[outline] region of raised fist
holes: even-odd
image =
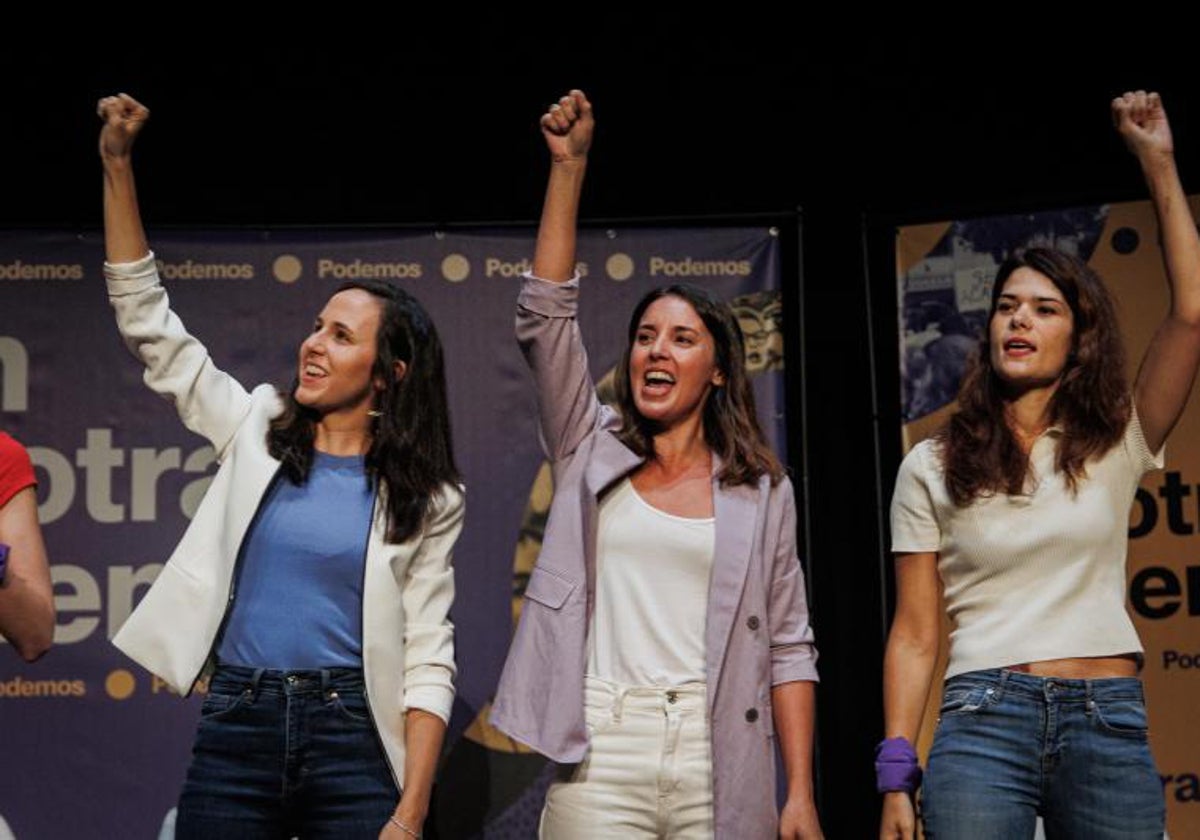
[[[1115,126],[1132,153],[1144,162],[1148,156],[1169,156],[1173,154],[1173,141],[1167,116],[1159,95],[1153,92],[1138,91],[1126,93],[1112,101],[1112,113]]]
[[[134,141],[149,117],[149,109],[125,93],[100,99],[96,110],[104,124],[100,132],[99,149],[102,158],[109,159],[127,158],[130,154]]]
[[[581,90],[573,90],[553,104],[541,118],[540,123],[549,151],[555,161],[563,161],[585,159],[590,147],[594,130],[593,107]]]

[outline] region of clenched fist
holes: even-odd
[[[127,94],[121,93],[98,100],[97,112],[104,124],[100,132],[99,147],[101,158],[107,160],[124,159],[129,157],[134,141],[149,117],[149,109]]]

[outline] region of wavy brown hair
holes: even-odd
[[[989,323],[965,373],[958,396],[959,408],[939,434],[947,490],[955,505],[966,506],[979,497],[1002,492],[1014,495],[1022,493],[1029,470],[1029,456],[1021,449],[1007,421],[1004,385],[991,365],[990,322],[1007,279],[1020,267],[1028,267],[1047,277],[1064,296],[1073,315],[1072,348],[1049,408],[1051,422],[1063,428],[1056,456],[1056,470],[1063,474],[1072,493],[1086,473],[1086,462],[1105,453],[1120,440],[1131,417],[1131,401],[1125,373],[1125,356],[1113,303],[1099,276],[1078,258],[1047,248],[1028,248],[1004,261],[993,284]]]
[[[407,291],[378,280],[359,280],[343,283],[336,292],[358,288],[371,294],[381,306],[372,379],[388,383],[376,400],[370,445],[364,460],[369,481],[382,480],[387,489],[388,541],[402,544],[420,531],[430,513],[433,498],[445,483],[457,484],[460,479],[453,455],[442,346],[435,327],[424,307]],[[282,462],[281,471],[294,485],[305,485],[314,459],[315,429],[319,414],[295,401],[296,382],[284,397],[286,411],[272,423],[267,438],[269,453]],[[393,372],[396,360],[406,363],[406,374],[397,381]]]
[[[729,306],[701,288],[687,284],[677,284],[652,290],[638,302],[630,319],[626,344],[615,372],[614,383],[617,403],[623,422],[619,437],[626,446],[643,457],[654,454],[653,436],[659,429],[637,411],[629,381],[631,351],[644,313],[653,302],[667,296],[679,297],[691,305],[714,339],[715,363],[724,376],[725,383],[710,390],[703,409],[703,426],[706,444],[723,460],[718,479],[722,485],[756,484],[761,475],[769,475],[773,485],[785,475],[783,467],[767,443],[758,421],[753,391],[745,367],[745,352],[742,332]]]

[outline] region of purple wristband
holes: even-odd
[[[905,737],[884,739],[877,747],[875,765],[878,792],[901,791],[912,794],[921,785],[922,771],[915,751],[912,745]]]

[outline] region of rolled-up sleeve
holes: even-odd
[[[530,368],[536,389],[543,448],[551,461],[558,461],[574,452],[583,438],[602,422],[603,413],[588,366],[588,359],[576,317],[579,288],[579,277],[560,283],[548,281],[526,274],[518,299],[515,329],[518,342]]]
[[[780,495],[781,510],[769,601],[771,638],[771,686],[794,681],[819,681],[816,665],[818,656],[807,601],[804,576],[799,560],[796,542],[796,529],[797,521],[793,486],[785,477],[774,491]]]
[[[402,596],[405,612],[405,655],[404,708],[429,711],[448,723],[455,695],[454,680],[456,675],[453,626],[448,615],[455,595],[452,561],[453,549],[462,527],[465,507],[462,489],[446,486],[436,504],[434,513],[424,531],[420,545],[409,565]]]

